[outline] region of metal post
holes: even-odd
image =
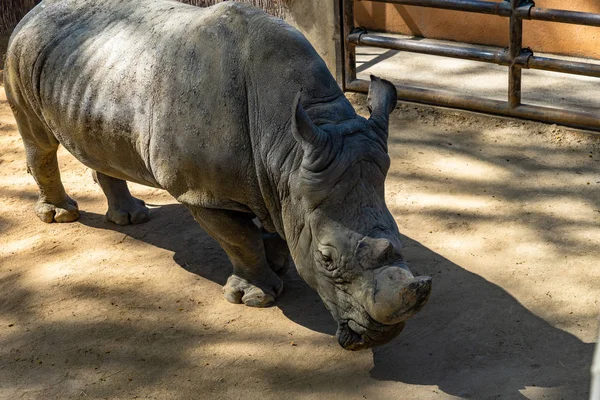
[[[595,356],[593,362],[592,369],[591,367],[592,376],[591,391],[590,400],[596,400],[600,399],[600,333],[599,331],[598,340],[596,346]]]
[[[342,10],[343,17],[344,51],[344,61],[345,65],[344,72],[344,90],[347,90],[351,83],[356,80],[356,56],[355,45],[349,42],[348,38],[354,28],[354,0],[342,0],[343,9]]]
[[[335,75],[336,81],[342,89],[344,86],[344,71],[345,67],[344,60],[344,55],[345,37],[344,30],[343,7],[343,0],[334,0],[334,14],[336,19],[335,24],[335,39],[334,37],[336,53],[335,54]]]
[[[522,47],[523,23],[521,17],[519,17],[515,11],[523,2],[523,0],[504,0],[506,1],[510,1],[511,12],[510,19],[510,35],[509,54],[511,63],[509,67],[509,81],[508,100],[510,108],[517,108],[521,103],[521,85],[522,71],[521,66],[515,62],[521,53]]]

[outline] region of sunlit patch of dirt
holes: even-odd
[[[2,87],[0,87],[0,349],[0,397],[8,399],[75,398],[231,399],[246,398],[360,399],[535,398],[586,398],[599,305],[600,272],[598,256],[600,245],[600,147],[595,137],[558,127],[403,104],[392,115],[389,143],[392,164],[386,187],[387,202],[402,231],[406,258],[416,273],[434,276],[432,299],[395,341],[377,349],[355,353],[342,350],[334,339],[335,323],[318,298],[293,271],[284,277],[285,293],[271,309],[254,309],[226,303],[220,290],[232,268],[220,247],[197,226],[185,208],[161,191],[131,184],[132,192],[151,205],[151,222],[137,226],[118,227],[105,221],[106,202],[87,169],[62,149],[59,154],[62,178],[68,193],[80,203],[81,220],[70,224],[43,224],[32,211],[38,193],[33,178],[27,174],[20,139]],[[363,96],[351,95],[360,113],[367,113]]]

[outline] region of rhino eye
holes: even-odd
[[[321,257],[321,261],[325,268],[329,270],[331,270],[333,267],[333,260],[331,255],[319,251]]]

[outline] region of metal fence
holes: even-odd
[[[522,48],[523,30],[523,20],[539,20],[600,27],[600,14],[596,14],[536,7],[531,0],[505,0],[501,2],[470,0],[369,0],[377,2],[426,7],[509,17],[510,43],[508,49],[456,44],[434,44],[370,33],[363,29],[354,28],[354,0],[343,0],[343,23],[345,40],[344,57],[344,88],[350,91],[367,92],[369,82],[357,79],[355,46],[367,46],[492,63],[508,67],[509,75],[508,98],[506,102],[436,90],[401,85],[397,85],[399,98],[403,100],[534,120],[600,131],[600,111],[596,113],[522,104],[521,99],[521,85],[522,69],[535,69],[596,77],[600,77],[600,65],[596,64],[536,56],[532,50]]]
[[[598,339],[596,345],[596,350],[594,359],[592,367],[592,376],[591,391],[590,400],[600,400],[600,333],[599,331]]]

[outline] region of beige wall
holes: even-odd
[[[329,69],[340,85],[342,81],[341,29],[339,15],[339,5],[338,0],[285,0],[288,5],[285,21],[293,25],[303,33],[315,48],[326,63]]]
[[[393,32],[438,39],[446,39],[471,43],[508,47],[508,18],[486,15],[428,8],[377,3],[365,1],[355,1],[355,12],[356,26],[362,26],[368,29]],[[530,47],[536,51],[596,58],[600,58],[600,28],[535,21],[524,21],[524,47]],[[577,11],[600,13],[600,0],[536,0],[536,7],[566,9]]]

